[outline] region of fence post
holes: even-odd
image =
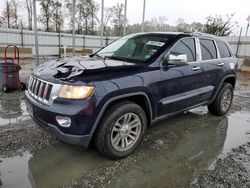
[[[21,46],[24,47],[24,43],[23,30],[23,25],[21,21],[21,34],[20,32],[21,36]]]
[[[83,48],[85,48],[85,35],[83,35]]]
[[[58,36],[58,40],[59,40],[58,44],[59,52],[58,57],[61,58],[61,35],[59,31]]]
[[[236,57],[238,57],[238,53],[239,49],[241,36],[242,32],[242,28],[241,26],[240,32],[239,39],[238,37],[238,42],[236,50]]]
[[[108,45],[109,39],[110,38],[106,37],[106,47]]]

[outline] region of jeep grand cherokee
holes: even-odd
[[[216,36],[198,33],[172,33],[142,33],[129,35],[121,38],[88,57],[73,57],[45,63],[36,68],[30,78],[26,96],[30,106],[31,115],[36,123],[61,139],[62,141],[87,147],[92,139],[100,153],[112,159],[123,158],[133,153],[138,146],[148,126],[162,119],[202,105],[207,105],[210,112],[216,115],[223,115],[227,113],[232,102],[236,78],[237,61],[226,41]]]

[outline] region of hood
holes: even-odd
[[[70,58],[51,61],[46,63],[42,64],[35,69],[33,74],[37,77],[47,81],[56,82],[54,81],[63,82],[67,82],[71,83],[80,81],[83,82],[90,82],[100,80],[105,80],[122,76],[125,74],[135,74],[141,66],[140,64],[115,60],[106,59],[106,60],[87,57],[74,57]]]

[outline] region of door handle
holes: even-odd
[[[200,67],[193,67],[192,70],[195,71],[200,69]]]
[[[223,63],[219,63],[218,66],[223,66],[225,64]]]

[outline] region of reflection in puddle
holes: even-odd
[[[250,116],[249,112],[235,112],[225,117],[218,117],[204,113],[204,109],[196,109],[189,113],[180,115],[163,121],[149,130],[147,140],[141,146],[135,156],[142,155],[147,157],[142,160],[137,160],[135,164],[131,164],[129,168],[115,174],[110,183],[109,187],[158,187],[160,181],[162,187],[187,187],[192,180],[195,171],[201,169],[208,168],[219,155],[227,153],[231,148],[236,147],[248,141],[250,135],[245,134],[250,132]],[[0,167],[1,177],[4,187],[29,187],[56,187],[66,185],[72,185],[77,179],[100,169],[115,165],[116,161],[111,161],[101,156],[94,150],[83,151],[80,147],[62,144],[56,148],[45,150],[32,156],[27,153],[20,157],[1,159]],[[152,150],[151,145],[157,139],[162,140],[167,149],[161,148],[158,150]]]
[[[21,156],[17,156],[12,158],[2,159],[0,157],[0,161],[2,161],[0,164],[0,180],[1,178],[3,188],[8,188],[23,187],[27,188],[32,187],[31,185],[32,179],[32,175],[30,174],[28,161],[29,161],[32,155],[30,153],[26,152]],[[1,184],[0,186],[1,188]]]
[[[4,94],[0,99],[0,126],[10,125],[15,124],[18,122],[23,121],[30,119],[29,114],[28,114],[25,102],[23,98],[24,98],[23,93],[18,92],[16,93],[12,93]]]
[[[230,126],[228,126],[228,129],[226,138],[222,154],[226,154],[228,152],[233,148],[235,148],[249,141],[250,139],[250,135],[248,134],[250,131],[250,114],[249,112],[245,112],[239,111],[232,114],[228,117],[228,121],[230,122]]]

